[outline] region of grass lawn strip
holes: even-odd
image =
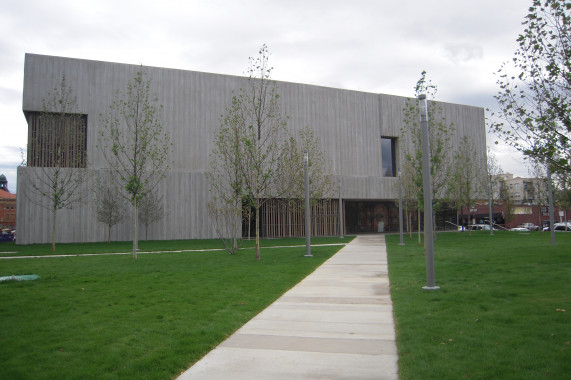
[[[71,253],[65,254],[52,254],[29,256],[0,256],[0,260],[5,259],[18,259],[41,258],[51,258],[72,257],[87,256],[110,255],[132,255],[132,252],[111,252],[107,253],[104,252],[100,253],[85,253],[75,254]],[[224,248],[213,248],[209,249],[198,249],[176,250],[143,251],[136,252],[139,254],[176,253],[203,252],[224,251]],[[290,248],[305,247],[305,245],[285,245],[281,246],[270,246],[265,248],[277,249],[284,248]],[[344,246],[348,243],[332,243],[328,244],[312,244],[311,247],[336,246]],[[255,247],[246,247],[241,250],[250,250],[255,249]],[[8,252],[11,253],[19,253],[17,252]]]
[[[8,242],[0,244],[0,257],[7,256],[35,256],[59,254],[125,253],[127,252],[132,253],[132,241],[122,241],[109,243],[105,242],[81,243],[67,243],[57,244],[55,253],[51,251],[51,244],[45,244],[17,245],[12,242]],[[178,240],[166,241],[162,240],[148,241],[143,240],[139,242],[139,251],[151,252],[156,251],[200,250],[219,249],[223,249],[223,245],[221,241],[217,239],[198,239],[194,240]],[[305,238],[283,238],[281,239],[261,239],[261,247],[305,245]],[[342,239],[334,237],[315,237],[311,239],[312,245],[325,244],[344,244],[350,241],[351,238]],[[241,249],[253,248],[255,245],[255,240],[242,240]]]
[[[222,251],[195,252],[188,255],[161,253],[142,255],[136,260],[127,255],[64,256],[56,260],[0,260],[0,273],[35,273],[41,277],[37,281],[8,282],[0,284],[0,356],[2,360],[0,378],[13,379],[118,379],[168,379],[178,375],[332,256],[341,246],[312,246],[312,259],[304,258],[305,246],[296,243],[297,247],[275,249],[263,248],[261,261],[256,261],[251,250],[242,250],[233,257]],[[332,239],[324,244],[335,244],[351,240]]]
[[[435,244],[435,261],[436,283],[442,290],[428,291],[420,289],[426,284],[426,267],[423,247],[417,245],[415,240],[406,240],[406,246],[398,246],[399,235],[387,236],[390,281],[397,335],[400,379],[536,379],[540,378],[567,379],[571,370],[571,234],[557,234],[555,247],[550,245],[549,234],[535,233],[522,235],[511,232],[495,232],[493,236],[486,232],[472,232],[472,237],[465,233],[440,233]]]

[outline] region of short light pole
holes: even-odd
[[[399,245],[401,246],[405,245],[404,241],[403,232],[403,210],[402,189],[402,178],[400,170],[398,173],[399,193],[399,227],[400,241]]]
[[[432,219],[432,194],[430,170],[430,159],[428,121],[428,107],[425,93],[418,96],[420,112],[421,142],[422,152],[423,185],[424,197],[424,231],[426,258],[427,284],[423,289],[428,290],[432,290],[441,289],[435,283],[434,256],[433,224]]]
[[[312,257],[310,241],[311,241],[310,232],[310,210],[309,177],[308,168],[309,162],[308,153],[306,150],[304,153],[305,181],[305,218],[306,240],[306,252],[305,257]]]

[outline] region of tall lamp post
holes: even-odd
[[[311,239],[310,234],[310,210],[309,187],[309,179],[308,166],[309,164],[308,151],[305,151],[304,154],[305,182],[305,219],[306,241],[306,252],[305,257],[312,257],[311,251],[310,240]]]
[[[400,241],[399,245],[403,246],[404,244],[405,246],[403,235],[403,210],[402,189],[402,178],[400,170],[398,173],[399,191],[399,227]]]
[[[430,171],[430,158],[428,124],[428,107],[425,93],[418,96],[420,111],[421,142],[422,152],[423,185],[424,197],[424,231],[426,259],[427,285],[422,288],[426,290],[432,290],[441,289],[435,283],[434,258],[433,224],[432,217],[432,193]]]

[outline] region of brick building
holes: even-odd
[[[16,229],[16,194],[9,193],[8,186],[8,182],[5,175],[1,174],[0,177],[0,228],[5,229],[5,228],[12,229]]]

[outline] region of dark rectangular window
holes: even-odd
[[[381,140],[382,164],[382,175],[385,177],[395,177],[397,172],[396,167],[396,138],[388,137],[382,137]]]
[[[85,168],[87,164],[87,115],[75,114],[64,114],[32,112],[26,112],[26,117],[28,124],[28,139],[27,162],[27,166],[56,167]]]

